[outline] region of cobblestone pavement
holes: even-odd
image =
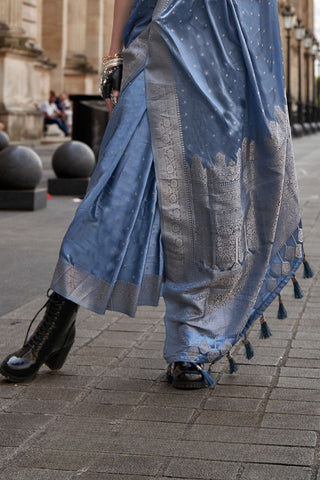
[[[0,381],[0,480],[166,480],[170,479],[251,480],[320,480],[319,461],[320,406],[320,342],[319,223],[320,134],[294,140],[300,188],[306,252],[316,274],[311,280],[303,279],[303,268],[299,269],[297,277],[305,294],[302,300],[295,300],[291,283],[284,289],[283,300],[290,317],[284,320],[276,320],[277,304],[272,305],[265,314],[274,336],[267,340],[259,340],[257,324],[251,329],[250,337],[256,356],[250,361],[245,359],[243,346],[236,347],[234,356],[239,366],[239,372],[230,376],[226,362],[222,361],[213,370],[218,383],[214,389],[195,391],[178,391],[168,386],[164,378],[165,364],[162,355],[164,336],[163,318],[165,305],[161,302],[158,308],[140,307],[135,320],[111,311],[105,317],[80,309],[76,342],[63,369],[53,373],[44,367],[32,383],[14,384]],[[76,207],[69,197],[50,199],[47,209],[35,212],[0,212],[1,232],[0,240],[1,280],[4,293],[1,303],[0,332],[1,356],[21,345],[29,321],[45,299],[44,292],[51,276],[61,237]]]

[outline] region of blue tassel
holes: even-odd
[[[294,296],[296,299],[300,299],[304,297],[304,295],[298,282],[295,277],[294,275],[291,280],[292,280],[294,289]]]
[[[314,275],[313,271],[308,262],[306,259],[305,255],[304,257],[303,260],[304,271],[303,278],[312,278]]]
[[[207,372],[203,369],[197,363],[193,362],[192,362],[201,372],[201,373],[203,376],[205,382],[205,386],[208,388],[212,387],[215,385],[216,381],[212,378],[210,374],[210,370]]]
[[[287,312],[283,304],[282,299],[280,293],[279,295],[279,305],[277,318],[279,319],[283,319],[287,318]]]
[[[170,363],[167,368],[166,374],[166,378],[169,383],[172,383],[173,379],[172,372],[172,363]]]
[[[254,351],[250,342],[246,337],[243,341],[243,343],[245,347],[246,352],[246,356],[248,360],[252,359],[254,356]]]
[[[227,356],[229,363],[229,373],[231,374],[235,373],[238,369],[238,365],[237,364],[230,353],[228,353]]]
[[[263,315],[260,319],[261,327],[260,334],[260,338],[262,339],[266,339],[272,336],[272,333]]]

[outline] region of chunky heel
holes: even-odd
[[[51,355],[45,363],[51,370],[56,370],[61,369],[74,342],[75,336],[75,328],[74,323],[67,335],[64,344],[61,349]]]

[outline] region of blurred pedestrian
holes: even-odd
[[[50,91],[48,100],[45,101],[40,105],[39,110],[43,113],[44,117],[44,126],[45,132],[47,125],[55,124],[64,132],[65,136],[69,136],[69,131],[66,124],[63,111],[58,108],[56,101],[57,98],[54,91]]]

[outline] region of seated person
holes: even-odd
[[[72,130],[72,124],[73,116],[72,105],[69,99],[69,97],[67,93],[63,92],[58,96],[60,106],[60,110],[63,112],[64,116],[69,132],[73,131]],[[59,105],[56,99],[56,103],[59,109]]]
[[[65,136],[69,136],[69,132],[65,122],[63,112],[59,110],[56,104],[56,96],[54,92],[50,90],[49,99],[42,103],[39,108],[44,115],[44,127],[51,124],[57,124],[58,126],[63,132]]]

